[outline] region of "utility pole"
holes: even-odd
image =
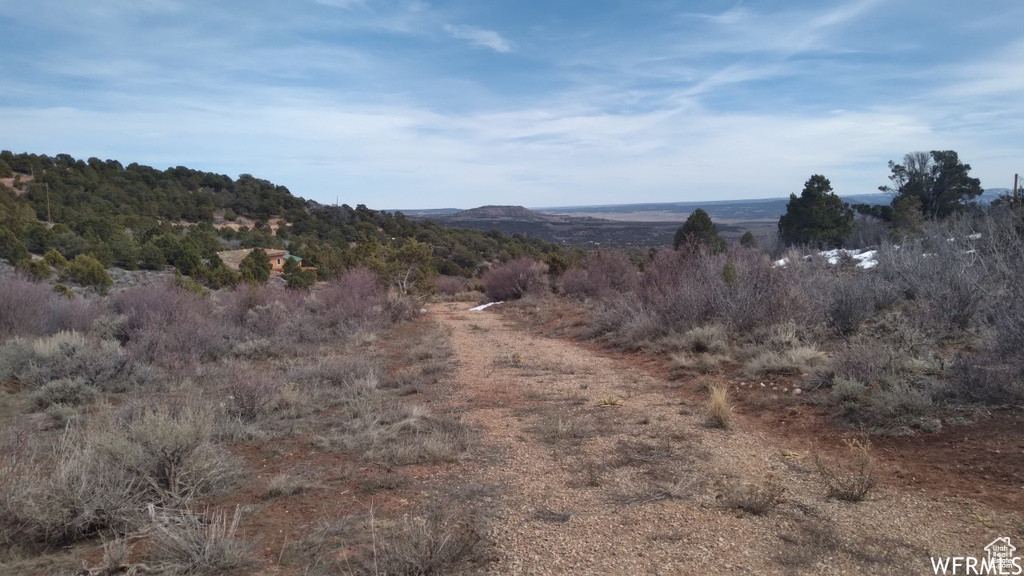
[[[48,182],[45,181],[45,169],[43,173],[44,184],[46,192],[47,217],[47,220],[50,227],[52,227],[52,220],[50,208],[50,204],[49,189]]]
[[[1013,197],[1015,201],[1019,201],[1018,194],[1018,190],[1019,190],[1018,186],[1019,174],[1015,173],[1014,178],[1013,193]]]

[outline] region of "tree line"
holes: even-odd
[[[836,195],[828,178],[819,174],[812,175],[805,183],[801,195],[791,194],[786,210],[778,222],[778,237],[786,246],[803,245],[825,248],[842,247],[858,226],[876,222],[885,226],[892,237],[900,238],[919,233],[925,222],[944,219],[952,215],[973,208],[976,199],[984,192],[979,179],[970,176],[971,165],[962,162],[954,150],[907,153],[901,163],[888,162],[890,184],[881,186],[879,190],[893,195],[890,205],[848,204]],[[674,244],[676,249],[689,245],[696,245],[715,252],[725,251],[726,243],[705,211],[697,208],[677,231]],[[754,246],[754,236],[749,231],[740,239],[741,245]]]
[[[356,265],[374,269],[402,289],[423,289],[434,273],[468,277],[479,274],[489,263],[527,256],[547,261],[553,268],[566,267],[571,256],[555,244],[524,236],[444,227],[430,221],[413,221],[402,214],[372,210],[363,205],[326,206],[294,196],[287,188],[245,173],[236,178],[179,166],[162,170],[133,163],[126,166],[115,160],[77,159],[65,154],[51,156],[1,151],[0,178],[13,178],[12,186],[0,186],[0,255],[29,273],[46,274],[35,256],[54,251],[70,262],[81,256],[106,267],[161,270],[169,266],[207,286],[217,288],[243,281],[243,277],[223,265],[216,253],[228,248],[286,249],[317,270],[320,278],[331,278]],[[253,221],[247,226],[228,227],[223,224],[240,221],[241,217]],[[269,225],[274,218],[280,220],[276,230]]]

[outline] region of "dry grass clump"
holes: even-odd
[[[266,498],[271,498],[294,495],[310,490],[315,485],[304,477],[281,473],[274,476],[269,480],[265,493]]]
[[[458,567],[476,559],[481,551],[485,534],[476,515],[453,502],[440,504],[436,503],[417,514],[406,516],[399,522],[381,524],[378,528],[375,556],[375,569],[384,574],[415,575],[443,574],[450,573]]]
[[[719,384],[711,385],[708,393],[707,418],[707,424],[712,427],[727,429],[731,428],[733,424],[732,413],[732,406],[727,387]]]
[[[684,352],[680,353],[676,353],[671,356],[672,365],[674,369],[681,370],[703,374],[716,374],[721,372],[725,366],[731,359],[728,355],[707,353],[695,354]]]
[[[306,573],[369,575],[387,574],[407,576],[418,576],[459,573],[476,573],[470,568],[485,559],[486,539],[481,512],[470,499],[450,496],[436,499],[396,520],[378,518],[372,508],[367,513],[323,521],[314,532],[287,548],[287,557],[290,562],[305,564]]]
[[[760,481],[733,485],[728,488],[725,495],[725,503],[727,507],[738,509],[756,515],[765,515],[773,510],[784,501],[785,487],[773,476],[769,475],[764,477]]]
[[[317,443],[329,449],[357,450],[369,461],[394,465],[436,463],[457,461],[470,448],[471,430],[456,417],[431,414],[427,409],[398,402],[377,390],[374,382],[367,382],[374,387],[350,388],[340,403],[338,426],[331,433],[320,438]]]
[[[593,436],[595,432],[593,428],[579,419],[561,414],[546,413],[542,416],[531,429],[541,441],[548,444],[571,443],[578,443]]]
[[[151,507],[151,513],[155,529],[154,554],[179,574],[205,574],[220,573],[252,566],[252,548],[237,536],[242,510],[237,506],[230,518],[225,510],[198,514],[186,509],[182,514],[160,519]]]
[[[877,486],[877,478],[873,470],[873,463],[868,451],[867,445],[855,440],[847,442],[851,454],[849,459],[834,467],[827,465],[822,458],[816,456],[815,462],[818,473],[824,485],[827,497],[849,502],[860,502],[866,499],[870,492]]]
[[[710,354],[714,355],[725,354],[729,351],[729,336],[726,327],[720,324],[711,324],[697,327],[678,335],[667,337],[665,343],[686,351],[696,354]]]
[[[772,375],[797,375],[808,372],[817,366],[825,365],[827,358],[822,352],[811,346],[802,346],[780,352],[772,350],[766,350],[755,356],[744,365],[743,373],[748,377],[756,377]]]

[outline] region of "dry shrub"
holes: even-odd
[[[435,281],[437,294],[445,296],[454,296],[466,291],[469,283],[467,279],[456,276],[439,275]]]
[[[481,279],[488,297],[496,301],[503,301],[521,298],[529,291],[543,292],[547,286],[547,265],[532,259],[523,257],[511,260],[503,264],[496,266],[485,272]]]
[[[714,315],[728,323],[734,330],[745,332],[760,327],[773,325],[788,320],[802,320],[810,315],[808,299],[799,291],[789,271],[784,268],[775,268],[767,256],[759,251],[745,248],[736,248],[727,255],[705,256],[705,267],[710,269],[704,274],[711,282],[710,286],[715,290]],[[731,264],[732,278],[724,273],[727,263]]]
[[[875,311],[875,300],[872,293],[864,289],[864,284],[853,280],[871,273],[855,271],[853,276],[849,278],[839,278],[834,284],[828,296],[825,306],[825,316],[827,324],[842,336],[847,336],[855,332],[862,324],[873,316]]]
[[[147,494],[165,503],[186,503],[192,499],[220,491],[233,483],[237,473],[236,463],[219,447],[213,443],[212,436],[215,413],[209,409],[187,404],[146,405],[129,403],[122,406],[112,420],[98,425],[90,430],[90,441],[115,464],[129,470],[147,489]]]
[[[773,510],[784,501],[785,487],[773,475],[767,475],[759,481],[733,485],[728,488],[725,495],[725,503],[727,507],[738,509],[756,515],[765,515]]]
[[[320,359],[314,364],[305,364],[295,368],[289,372],[288,379],[307,385],[322,384],[341,389],[366,386],[375,387],[378,377],[379,368],[373,360],[364,356],[336,356]]]
[[[151,371],[131,361],[127,353],[116,342],[88,337],[77,332],[60,332],[30,342],[17,337],[0,346],[0,379],[14,379],[27,387],[38,387],[52,381],[71,378],[81,379],[91,386],[104,390],[115,391],[148,383],[153,375]]]
[[[227,397],[226,410],[229,415],[243,422],[252,422],[258,420],[270,411],[282,388],[282,384],[272,372],[251,365],[237,364],[232,364],[227,367],[229,374],[229,382],[226,388]]]
[[[225,511],[207,512],[200,515],[187,509],[179,515],[167,518],[157,518],[155,511],[151,512],[156,530],[154,541],[154,552],[156,556],[175,569],[175,573],[188,574],[203,574],[222,573],[251,566],[253,562],[252,548],[237,536],[243,510],[237,506],[230,517]]]
[[[57,442],[49,448],[27,436],[8,433],[0,446],[0,483],[4,492],[0,505],[0,537],[6,542],[26,544],[61,545],[89,537],[104,531],[124,532],[137,527],[142,519],[142,508],[146,499],[147,487],[139,477],[107,456],[88,431],[69,427]]]
[[[134,357],[148,363],[172,370],[188,369],[203,361],[214,360],[228,354],[233,346],[229,327],[216,316],[212,301],[169,283],[147,285],[126,290],[118,294],[113,301],[114,311],[125,316],[121,338]]]
[[[96,399],[99,392],[82,378],[65,378],[48,382],[32,392],[29,396],[29,401],[36,410],[45,410],[55,405],[61,405],[71,407],[75,407],[90,403]]]
[[[951,391],[954,396],[962,401],[992,405],[1019,404],[1024,398],[1024,355],[1020,354],[1024,347],[1024,301],[1021,294],[1024,283],[1023,278],[1012,297],[1008,297],[995,313],[995,318],[991,325],[991,338],[975,354],[961,353],[955,358],[952,369],[954,385]]]
[[[269,306],[273,302],[280,299],[282,290],[277,286],[268,284],[255,286],[244,283],[231,290],[220,290],[216,292],[215,299],[221,310],[221,316],[222,320],[236,327],[241,327],[245,326],[250,317],[249,312],[257,308]]]
[[[915,428],[934,431],[942,424],[931,416],[936,410],[936,401],[942,401],[955,394],[943,380],[943,360],[936,354],[934,342],[914,326],[901,314],[883,314],[853,338],[849,345],[834,354],[831,363],[834,374],[832,399],[838,406],[837,416],[843,421],[879,434],[913,434]]]
[[[658,317],[657,312],[644,304],[637,295],[631,293],[616,296],[609,300],[600,302],[591,312],[590,325],[583,335],[589,338],[603,337],[608,343],[626,350],[642,350],[666,334],[666,328]]]
[[[898,246],[883,246],[879,253],[879,272],[899,289],[908,300],[918,300],[925,303],[922,309],[923,316],[933,329],[961,332],[977,324],[984,309],[986,296],[990,291],[977,289],[988,283],[986,264],[969,239],[971,231],[957,226],[956,221],[945,224],[949,229],[930,225],[922,237],[902,243]]]
[[[628,348],[639,349],[674,331],[685,330],[712,323],[721,323],[742,333],[789,319],[802,319],[808,316],[809,300],[799,292],[791,274],[788,270],[774,268],[765,255],[752,250],[737,249],[728,254],[714,254],[698,251],[660,251],[644,264],[643,273],[635,289],[625,294],[610,292],[602,301],[595,314],[592,336],[606,335],[612,343]]]
[[[832,381],[830,393],[831,401],[841,404],[849,402],[860,402],[868,392],[868,387],[862,383],[856,380],[842,377],[837,377]]]
[[[88,576],[111,576],[122,573],[130,573],[133,567],[126,564],[127,561],[133,549],[126,539],[119,537],[115,537],[114,539],[103,542],[103,551],[104,553],[99,566],[88,571]]]
[[[717,384],[710,387],[708,394],[707,421],[709,426],[725,429],[731,428],[732,424],[732,409],[731,400],[729,396],[728,389],[723,385]]]
[[[305,563],[307,572],[332,574],[420,576],[446,574],[477,573],[485,560],[486,534],[481,512],[473,502],[472,496],[452,495],[435,499],[397,519],[379,518],[372,507],[366,514],[345,516],[331,520],[323,520],[314,532],[292,545],[287,555],[292,561]],[[340,558],[339,550],[345,550],[344,558]]]
[[[570,268],[563,273],[559,279],[558,288],[561,294],[570,298],[583,299],[591,296],[592,289],[587,270],[580,268]]]
[[[374,527],[377,539],[374,558],[374,569],[375,573],[403,575],[424,575],[453,573],[458,567],[479,558],[485,534],[477,515],[464,505],[453,502],[442,502],[433,504],[413,515],[407,515],[399,522],[382,522]]]
[[[846,442],[850,452],[848,459],[834,467],[827,464],[819,456],[815,457],[816,468],[824,485],[827,497],[849,502],[860,502],[866,499],[868,495],[877,485],[877,479],[873,470],[873,462],[868,451],[868,445],[855,440]]]
[[[614,293],[625,293],[634,290],[639,280],[639,271],[624,251],[598,251],[589,253],[583,267],[570,269],[562,276],[560,285],[562,293],[569,297],[580,298],[602,298]]]
[[[42,335],[47,329],[46,310],[51,300],[57,299],[47,285],[30,281],[18,275],[5,275],[0,278],[0,341],[15,335],[29,336]]]
[[[74,331],[85,333],[92,331],[94,324],[107,312],[105,300],[94,298],[81,298],[69,299],[64,297],[50,298],[47,313],[47,333],[55,333],[63,331]]]

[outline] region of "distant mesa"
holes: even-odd
[[[450,215],[444,216],[443,219],[449,221],[488,220],[495,221],[508,220],[522,222],[552,222],[563,221],[566,217],[545,214],[520,206],[503,206],[489,205],[458,212]]]

